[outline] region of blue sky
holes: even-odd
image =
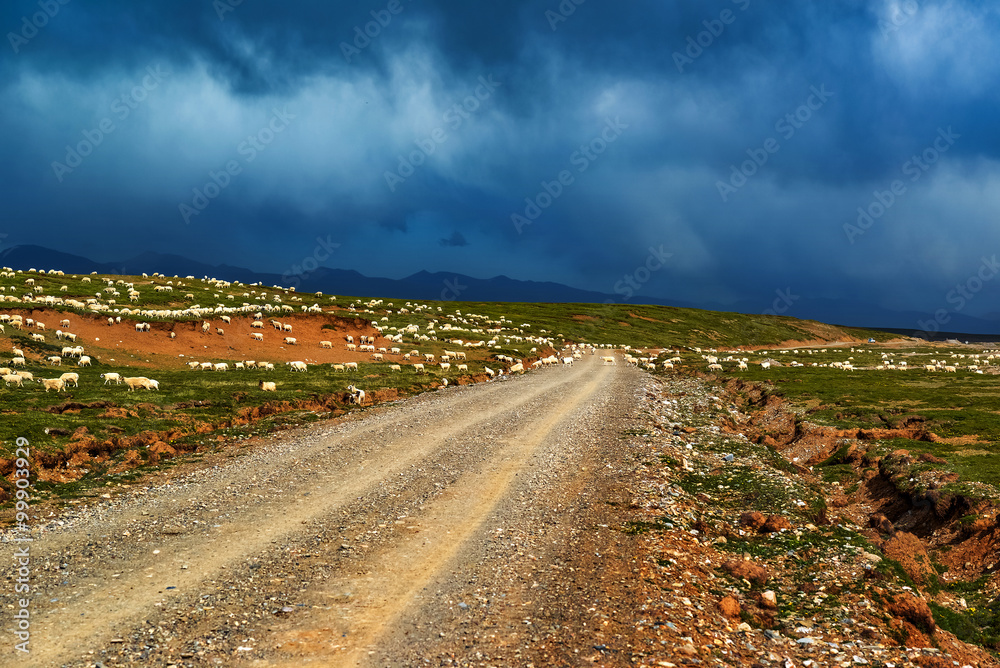
[[[0,63],[5,247],[30,242],[108,262],[152,250],[281,273],[314,252],[318,237],[339,244],[325,264],[395,279],[423,269],[560,282],[609,293],[628,275],[636,284],[634,301],[650,296],[710,304],[771,304],[777,291],[789,289],[802,299],[861,299],[890,308],[932,311],[949,305],[950,290],[967,283],[1000,248],[997,95],[999,17],[996,4],[961,0],[806,2],[748,0],[599,2],[595,0],[513,1],[495,4],[434,0],[389,0],[367,3],[157,0],[135,3],[74,0],[12,1],[0,8],[4,41]],[[992,312],[1000,284],[989,276],[962,307],[970,315]]]

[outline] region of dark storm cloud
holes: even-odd
[[[442,246],[453,247],[463,247],[468,245],[468,242],[464,236],[460,232],[456,231],[449,237],[440,239],[439,242]]]
[[[997,62],[998,13],[989,2],[861,0],[837,3],[747,0],[612,3],[526,0],[487,6],[449,0],[390,0],[361,4],[300,1],[281,4],[234,0],[130,3],[38,0],[5,3],[0,10],[6,50],[0,64],[7,243],[38,243],[109,260],[151,249],[280,272],[313,250],[318,236],[341,244],[329,263],[395,277],[423,269],[560,281],[608,292],[660,245],[672,255],[634,295],[768,307],[776,290],[792,287],[804,300],[856,296],[898,308],[933,308],[950,285],[977,270],[983,252],[1000,249],[1000,234],[990,220],[998,200]],[[954,139],[943,152],[933,144],[942,131]]]

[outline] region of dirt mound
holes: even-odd
[[[887,603],[887,609],[898,617],[912,624],[925,634],[932,634],[936,629],[936,624],[930,609],[926,601],[908,593],[903,593],[895,596]]]
[[[386,388],[388,389],[378,390],[368,392],[368,400],[374,403],[382,403],[396,400],[400,398],[400,392],[398,388]]]
[[[933,582],[936,575],[930,557],[921,541],[913,534],[906,532],[897,532],[882,545],[882,549],[886,556],[900,563],[904,570],[917,584],[925,586]]]
[[[99,408],[107,408],[113,406],[113,403],[106,401],[99,401],[88,403],[84,403],[69,401],[62,404],[51,406],[44,409],[47,412],[56,414],[71,413],[77,413],[84,409]]]
[[[769,580],[771,576],[768,570],[749,561],[743,560],[732,560],[723,564],[722,568],[734,577],[741,579],[745,579],[758,585],[763,585]]]

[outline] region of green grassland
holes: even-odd
[[[752,315],[648,305],[608,304],[442,302],[429,302],[442,308],[443,312],[481,313],[494,318],[504,316],[516,325],[530,322],[531,328],[524,331],[575,342],[647,348],[669,348],[765,346],[793,340],[811,340],[817,338],[814,327],[820,324],[780,316]],[[875,338],[883,342],[894,337],[888,333],[855,328],[830,328],[841,333],[845,340]]]

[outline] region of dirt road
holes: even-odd
[[[519,660],[519,635],[535,635],[524,613],[569,603],[570,595],[539,591],[534,571],[544,567],[577,572],[563,561],[583,531],[609,531],[595,522],[591,499],[595,465],[607,466],[644,375],[623,366],[609,367],[590,357],[572,367],[541,370],[521,378],[444,390],[368,411],[358,419],[300,429],[245,448],[211,466],[169,474],[74,512],[32,520],[30,657],[16,652],[10,624],[3,625],[0,663],[7,665],[232,665],[417,665],[434,656],[434,665],[486,658]],[[5,540],[0,546],[0,563],[11,564],[20,545]],[[14,584],[9,576],[0,601],[8,612],[15,606]],[[579,573],[578,595],[604,575]]]

